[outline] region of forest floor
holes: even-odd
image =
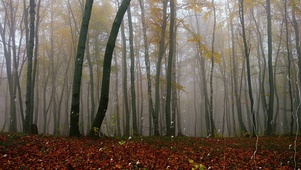
[[[85,137],[79,138],[60,137],[49,135],[28,135],[17,133],[0,133],[0,169],[138,169],[146,170],[155,169],[240,169],[296,169],[301,168],[301,137],[282,137],[234,138],[205,138],[183,137],[143,137],[115,138],[105,137],[100,139],[94,140]]]

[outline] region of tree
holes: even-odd
[[[296,17],[297,9],[297,2],[296,0],[292,0],[292,16],[293,26],[295,33],[295,43],[298,59],[298,70],[299,74],[298,80],[299,78],[299,82],[301,82],[301,51],[300,40],[299,29],[299,25]],[[294,117],[301,116],[301,109],[299,106]],[[299,125],[301,122],[299,118],[296,123],[296,125],[300,128],[297,130],[301,130],[301,126]],[[300,94],[300,86],[299,84],[298,91],[298,95],[299,93]],[[291,126],[293,126],[293,120],[291,120]],[[300,103],[301,99],[300,95],[299,96],[299,101]]]
[[[269,80],[269,84],[270,90],[269,88],[270,93],[269,98],[268,112],[267,127],[267,135],[271,135],[273,132],[273,124],[276,122],[273,122],[274,103],[274,98],[275,94],[274,87],[273,68],[272,59],[272,52],[273,54],[272,47],[272,34],[271,17],[271,13],[270,0],[266,0],[267,10],[267,24],[268,42],[268,66]]]
[[[80,100],[80,95],[81,83],[82,71],[83,61],[88,30],[91,13],[92,12],[93,0],[86,0],[85,8],[82,22],[80,32],[78,44],[76,57],[75,62],[74,79],[73,81],[72,94],[71,112],[70,117],[70,125],[69,136],[76,136],[76,137],[80,136],[79,127],[78,122],[79,124],[79,120]]]
[[[239,126],[241,130],[243,133],[247,131],[247,130],[244,123],[243,122],[242,113],[243,113],[242,109],[241,100],[241,94],[239,89],[238,80],[238,65],[236,51],[236,47],[234,34],[233,17],[230,16],[234,14],[232,13],[231,13],[229,18],[230,18],[229,26],[230,25],[231,42],[232,64],[233,69],[232,70],[233,88],[235,100],[236,106],[236,110],[239,121]],[[235,120],[233,123],[234,133],[236,129],[235,124]],[[230,11],[229,3],[228,6],[228,7]]]
[[[27,56],[28,62],[27,75],[27,79],[26,98],[26,102],[25,100],[26,107],[25,114],[26,112],[25,121],[25,132],[30,133],[34,133],[31,131],[31,127],[33,123],[33,92],[34,92],[32,88],[33,81],[32,76],[32,62],[34,50],[34,46],[35,28],[35,0],[30,0],[30,12],[29,10],[30,16],[30,26],[29,30],[30,30],[28,46],[27,47]]]
[[[126,120],[125,125],[125,135],[128,136],[130,135],[130,115],[128,97],[127,76],[127,60],[126,40],[124,24],[124,22],[122,22],[121,25],[121,31],[122,47],[122,75],[123,73],[122,80],[123,95],[124,103],[124,108]]]
[[[242,27],[242,34],[244,50],[244,55],[246,59],[247,73],[247,80],[249,93],[249,97],[251,105],[252,124],[253,129],[252,129],[254,137],[256,134],[256,122],[254,108],[254,101],[252,91],[251,73],[250,66],[250,51],[249,47],[247,43],[245,29],[244,12],[244,0],[240,0],[239,8],[240,20]]]
[[[150,67],[149,50],[149,46],[146,29],[147,29],[145,18],[144,0],[139,0],[139,2],[141,10],[141,20],[143,35],[144,46],[145,62],[147,78],[147,86],[149,110],[149,114],[153,117],[154,123],[154,134],[155,136],[159,136],[158,121],[158,117],[154,110],[152,96],[151,80],[150,71]],[[150,124],[151,126],[151,121]]]
[[[291,116],[290,129],[290,134],[293,135],[293,130],[294,122],[293,118],[294,108],[294,104],[292,90],[292,84],[291,67],[291,51],[289,43],[290,39],[289,41],[290,36],[289,38],[288,20],[287,2],[287,0],[285,0],[284,3],[284,17],[285,23],[286,41],[287,59],[288,66],[287,71],[288,86],[289,94],[290,107],[289,108]]]
[[[111,31],[107,44],[104,58],[103,71],[103,77],[101,91],[101,95],[99,105],[96,116],[94,120],[91,128],[89,132],[88,136],[93,138],[98,137],[101,125],[105,116],[107,110],[109,98],[110,79],[111,67],[111,62],[116,40],[123,17],[131,1],[132,0],[123,0],[117,12]]]
[[[156,116],[152,118],[157,118],[159,114],[160,110],[160,77],[161,73],[162,61],[165,51],[165,38],[167,23],[167,2],[169,1],[165,0],[167,1],[163,1],[163,19],[161,27],[161,32],[159,46],[158,58],[156,67],[156,71],[155,84],[156,82],[155,89],[155,112]],[[154,119],[154,125],[155,127],[158,126],[158,119]],[[165,125],[168,126],[168,125],[169,124]]]
[[[131,94],[132,113],[133,121],[133,131],[134,135],[137,135],[138,133],[137,120],[136,101],[135,82],[135,71],[134,73],[135,65],[135,58],[134,51],[133,34],[133,26],[132,21],[131,10],[130,5],[127,10],[128,18],[129,30],[130,56],[130,72],[131,86],[130,84]]]
[[[17,37],[17,24],[23,24],[19,20],[18,22],[17,17],[19,2],[15,4],[11,1],[7,2],[8,1],[1,0],[2,6],[3,4],[4,14],[3,21],[0,25],[0,34],[2,42],[4,52],[4,56],[6,63],[6,69],[8,82],[10,102],[10,107],[9,105],[10,113],[10,118],[9,131],[13,132],[17,132],[17,102],[19,102],[21,119],[23,125],[24,123],[24,116],[23,109],[22,94],[20,86],[19,77],[20,62],[22,62],[20,53],[21,49],[21,45],[16,42],[22,43],[24,34],[24,29],[19,30]]]
[[[212,5],[214,18],[212,19],[214,20],[212,37],[211,50],[211,62],[210,79],[210,107],[209,105],[210,110],[209,114],[210,118],[210,132],[212,136],[215,136],[215,127],[213,117],[213,77],[215,54],[214,47],[216,27],[216,11],[214,3],[214,0],[212,0]]]
[[[173,65],[172,67],[173,61],[172,63],[174,56],[175,58],[175,53],[174,49],[175,41],[175,4],[174,0],[170,0],[170,24],[169,39],[170,37],[169,47],[168,66],[166,76],[167,74],[166,93],[166,105],[165,109],[166,123],[166,135],[169,136],[174,135],[171,130],[175,128],[174,123],[175,122],[171,122],[171,112],[170,108],[171,100],[171,96],[172,78],[172,71]]]

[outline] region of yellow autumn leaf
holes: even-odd
[[[194,163],[194,160],[190,159],[188,159],[189,163],[192,164]]]

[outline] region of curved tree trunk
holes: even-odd
[[[72,91],[72,101],[71,106],[70,123],[70,127],[69,136],[76,136],[76,137],[80,136],[79,127],[79,121],[80,101],[80,92],[81,86],[82,70],[84,55],[86,42],[88,31],[89,23],[92,10],[93,2],[93,0],[86,0],[85,8],[82,22],[80,32],[78,44],[76,57],[75,62],[75,67],[73,84]]]
[[[110,77],[111,69],[111,62],[116,40],[123,17],[131,1],[132,0],[123,0],[121,5],[118,10],[112,26],[111,32],[107,43],[104,60],[103,69],[103,77],[101,91],[101,96],[99,105],[97,113],[92,125],[92,127],[89,132],[88,136],[93,138],[98,137],[99,131],[107,110],[109,98]]]

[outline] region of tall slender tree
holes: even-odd
[[[290,39],[289,41],[290,36],[289,38],[288,19],[287,1],[288,0],[285,0],[284,3],[284,15],[285,25],[286,41],[287,59],[287,65],[288,63],[287,72],[288,85],[289,95],[290,106],[289,108],[291,116],[290,129],[290,134],[293,135],[293,130],[294,122],[293,118],[294,110],[294,105],[292,89],[292,84],[291,67],[291,51],[289,43]]]
[[[240,20],[242,27],[242,34],[244,50],[244,55],[246,60],[247,74],[247,80],[249,95],[249,99],[251,104],[250,108],[251,106],[252,124],[253,125],[252,128],[253,136],[257,135],[256,134],[256,122],[254,108],[254,101],[252,89],[251,73],[250,66],[250,51],[249,47],[247,43],[245,26],[244,13],[244,0],[240,0],[239,7]]]
[[[169,46],[168,66],[166,76],[167,74],[166,95],[166,105],[165,109],[166,123],[166,134],[167,136],[174,135],[172,132],[175,127],[174,123],[176,122],[172,121],[171,120],[171,111],[170,107],[171,103],[171,97],[172,77],[172,71],[173,65],[172,67],[173,61],[172,63],[174,56],[175,58],[175,50],[174,52],[175,46],[174,48],[175,42],[175,17],[175,4],[174,0],[170,0],[170,20],[169,39],[170,39]]]
[[[274,104],[274,95],[275,97],[274,84],[273,71],[272,56],[273,52],[272,45],[272,34],[271,15],[271,9],[270,0],[266,0],[266,4],[267,20],[267,24],[268,42],[268,66],[269,84],[269,94],[270,92],[269,99],[268,112],[267,127],[267,135],[271,135],[273,132],[273,124],[276,122],[273,122]]]
[[[159,136],[158,122],[158,118],[157,114],[155,114],[152,97],[152,93],[150,68],[149,49],[149,45],[147,35],[147,31],[146,33],[147,27],[145,17],[144,0],[139,0],[139,2],[141,10],[141,20],[143,35],[145,59],[146,72],[147,76],[147,84],[148,98],[149,110],[149,114],[153,117],[154,127],[154,134],[155,136]],[[151,119],[150,121],[150,126],[151,124]]]
[[[32,63],[33,57],[34,48],[35,26],[35,0],[30,0],[30,5],[29,3],[30,8],[30,12],[29,10],[30,16],[30,24],[29,31],[30,29],[29,36],[28,46],[27,53],[28,64],[27,73],[27,79],[26,94],[26,98],[25,105],[26,103],[26,108],[25,113],[26,111],[25,122],[25,132],[30,133],[31,133],[31,128],[30,128],[33,123],[33,101],[32,99],[33,95],[32,93],[34,92],[32,88],[32,83],[33,85],[32,78],[32,71],[33,61]]]
[[[215,54],[215,47],[214,49],[215,41],[216,23],[216,10],[214,2],[214,0],[212,0],[213,16],[214,23],[213,24],[212,40],[211,45],[211,62],[210,79],[210,107],[209,105],[210,110],[209,114],[210,120],[210,132],[212,136],[215,136],[215,128],[213,116],[213,77]]]
[[[107,110],[109,98],[110,79],[111,67],[111,62],[116,40],[123,17],[131,1],[132,0],[123,0],[118,10],[112,26],[111,32],[106,46],[104,61],[103,68],[103,77],[101,91],[101,95],[98,110],[95,118],[93,122],[92,127],[89,132],[88,136],[92,138],[97,138],[99,134],[100,128],[104,119]]]
[[[122,22],[121,25],[121,30],[122,48],[122,83],[123,95],[124,103],[125,121],[125,135],[128,136],[130,135],[130,114],[129,107],[128,96],[127,71],[127,53],[126,46],[127,48],[126,41],[125,30],[124,26],[124,22]]]
[[[138,133],[137,120],[136,98],[135,83],[135,59],[134,48],[133,31],[133,25],[132,21],[131,10],[130,5],[127,10],[128,17],[129,31],[129,36],[130,54],[130,75],[131,83],[130,87],[131,93],[132,116],[133,122],[132,120],[133,126],[133,131],[134,135],[137,135]]]
[[[155,111],[156,117],[159,117],[160,107],[160,79],[162,63],[162,60],[165,53],[165,39],[167,23],[167,5],[168,1],[166,0],[164,1],[163,2],[163,20],[161,26],[161,32],[159,46],[158,58],[156,68],[156,72],[155,83],[156,81],[155,90]],[[156,124],[156,122],[153,123]],[[154,120],[157,121],[159,120]]]
[[[297,2],[296,0],[292,0],[292,16],[293,26],[295,33],[295,44],[298,57],[298,73],[299,71],[298,77],[299,81],[298,94],[300,94],[301,88],[300,84],[301,80],[301,51],[299,30],[299,26],[296,15],[297,11]],[[298,107],[298,109],[295,115],[296,116],[300,117],[301,115],[301,107]],[[296,122],[296,125],[300,128],[297,130],[301,131],[301,125],[300,127],[301,122],[300,118],[296,120],[299,122]],[[298,105],[301,101],[301,96],[298,96],[299,101]],[[291,126],[293,126],[292,124]]]
[[[72,95],[71,112],[70,117],[70,125],[69,136],[74,136],[78,137],[80,136],[79,127],[79,121],[80,101],[80,93],[81,85],[82,71],[85,48],[88,31],[89,23],[91,15],[93,3],[93,0],[86,0],[85,8],[82,23],[81,25],[79,38],[76,57],[75,62],[74,78],[73,82]]]

